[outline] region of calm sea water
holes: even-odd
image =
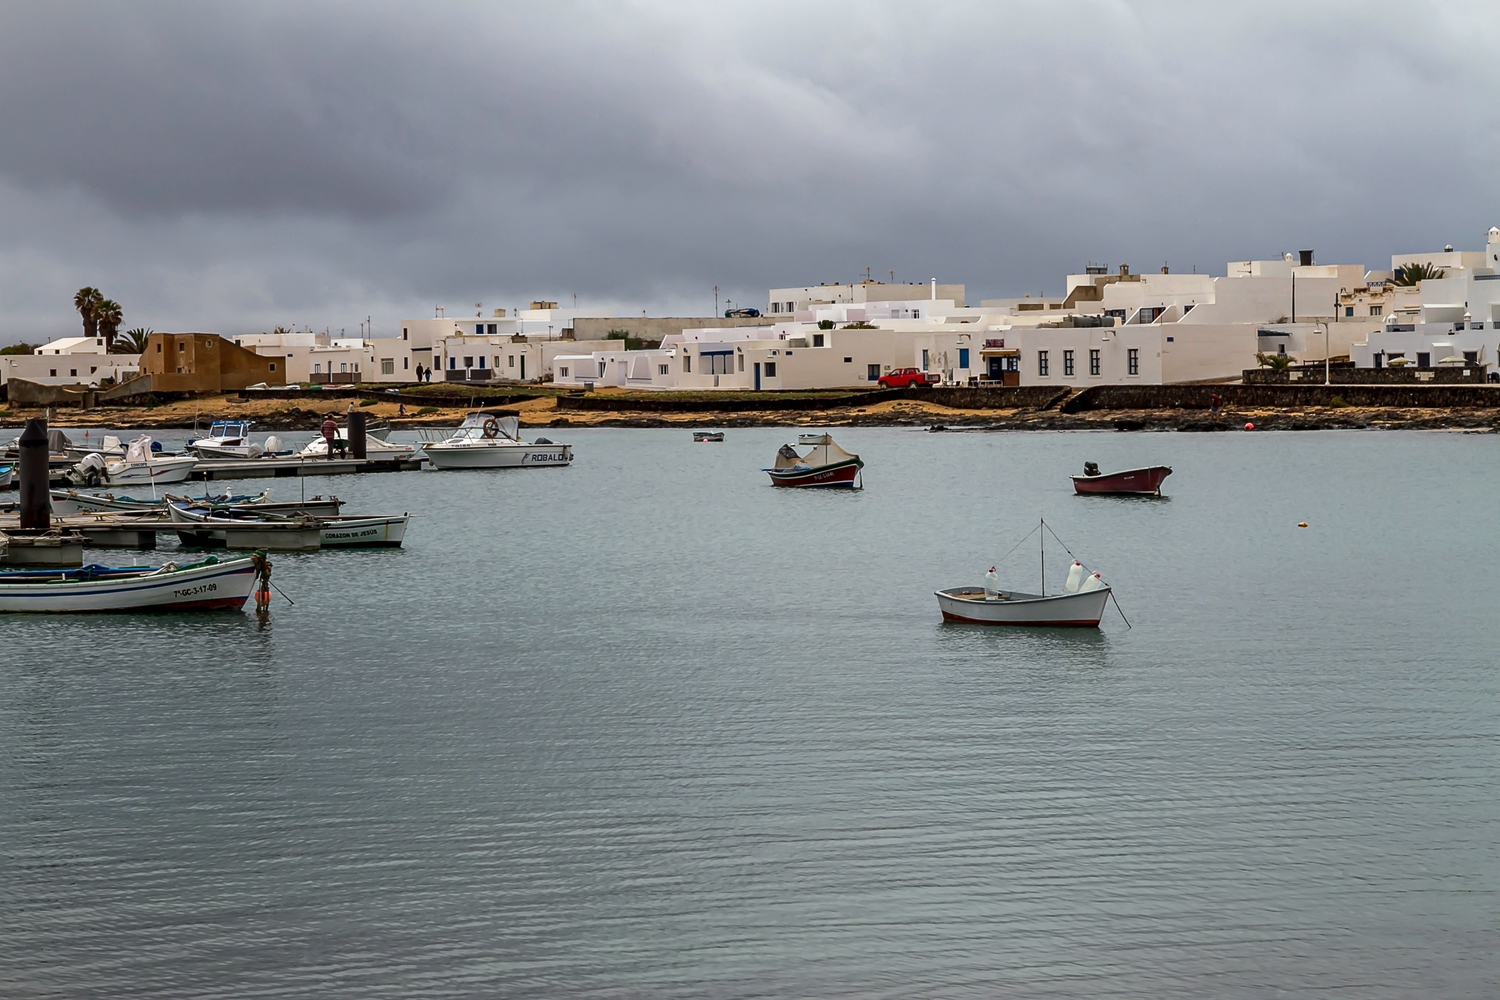
[[[868,461],[863,493],[773,491],[760,471],[789,432],[746,428],[719,445],[693,445],[686,430],[548,431],[576,446],[573,468],[490,473],[416,473],[307,481],[308,493],[336,491],[357,511],[417,513],[402,550],[274,556],[280,598],[271,616],[6,618],[0,668],[0,995],[14,997],[1484,996],[1500,991],[1500,729],[1493,596],[1500,438],[1443,433],[1163,434],[932,434],[900,429],[841,429],[836,438]],[[1042,517],[1115,587],[1133,630],[1112,610],[1101,631],[1001,631],[941,623],[932,590],[973,582]],[[1072,497],[1067,477],[1090,458],[1109,468],[1164,462],[1176,468],[1162,501]],[[1037,582],[1038,552],[1030,541],[999,567],[1017,587]],[[1054,547],[1049,582],[1061,581],[1067,557]],[[277,497],[297,497],[303,483],[275,480]]]

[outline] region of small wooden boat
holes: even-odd
[[[814,487],[855,488],[864,463],[858,455],[842,450],[827,433],[799,434],[798,446],[811,446],[805,454],[800,454],[790,445],[783,445],[778,451],[775,466],[765,469],[776,487]]]
[[[1077,559],[1073,562],[1061,592],[1050,595],[1046,593],[1045,533],[1050,531],[1043,520],[1038,527],[1043,533],[1041,541],[1041,594],[1002,589],[992,566],[982,587],[956,587],[935,591],[944,620],[969,624],[1056,627],[1098,627],[1112,592],[1097,572],[1091,574]]]
[[[241,608],[250,595],[257,576],[256,560],[252,557],[224,560],[213,558],[183,566],[170,562],[161,567],[110,568],[92,565],[73,570],[35,570],[0,573],[0,612],[51,612],[55,613],[201,610],[229,610]]]
[[[300,548],[347,548],[400,547],[410,515],[304,517],[296,515],[284,517],[263,514],[258,508],[197,509],[174,501],[168,508],[172,521],[185,527],[177,529],[184,544],[205,545],[227,544],[231,548],[254,547],[254,539],[246,534],[256,525],[266,528],[266,543],[284,550],[288,545]],[[286,526],[309,525],[317,529],[317,545],[306,546],[302,538]],[[243,536],[237,545],[231,534]]]
[[[693,434],[693,441],[701,443],[710,442],[724,442],[724,432],[695,431]]]
[[[1077,494],[1149,495],[1160,496],[1162,483],[1172,472],[1171,467],[1161,466],[1140,468],[1105,474],[1101,474],[1097,465],[1092,462],[1085,462],[1085,475],[1071,477]]]
[[[165,493],[162,499],[147,500],[110,493],[94,493],[71,490],[50,490],[50,500],[53,513],[66,515],[79,513],[100,512],[141,514],[165,513],[166,500],[173,496]],[[259,504],[269,500],[272,491],[266,490],[256,495],[238,495],[224,494],[194,499],[193,503],[234,504]],[[190,498],[178,498],[186,501]]]
[[[7,464],[0,467],[0,490],[11,489],[14,476],[15,466]]]

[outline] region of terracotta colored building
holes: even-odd
[[[284,382],[281,359],[263,356],[238,346],[216,334],[193,333],[167,334],[151,334],[140,362],[141,373],[151,376],[151,391],[180,392],[218,392],[239,390],[258,383],[280,384]]]

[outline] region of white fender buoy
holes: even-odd
[[[1078,593],[1085,593],[1100,589],[1105,586],[1099,573],[1096,572],[1087,578],[1078,589]]]
[[[1086,574],[1086,571],[1080,562],[1075,560],[1069,570],[1063,589],[1063,593],[1072,593],[1078,590]]]
[[[998,578],[996,574],[995,567],[991,566],[984,579],[984,589],[986,598],[993,599],[998,595],[1000,588]]]

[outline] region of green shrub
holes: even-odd
[[[1341,395],[1335,395],[1328,405],[1333,408],[1345,408],[1351,406]]]
[[[830,320],[820,320],[817,327],[821,330],[829,330],[834,329],[835,323]]]
[[[846,324],[842,329],[878,329],[875,325],[864,321],[860,321]]]
[[[360,407],[367,407],[376,405],[381,401],[374,398],[362,400],[359,404]]]
[[[435,406],[424,406],[418,410],[416,415],[421,416],[439,412],[439,408]]]

